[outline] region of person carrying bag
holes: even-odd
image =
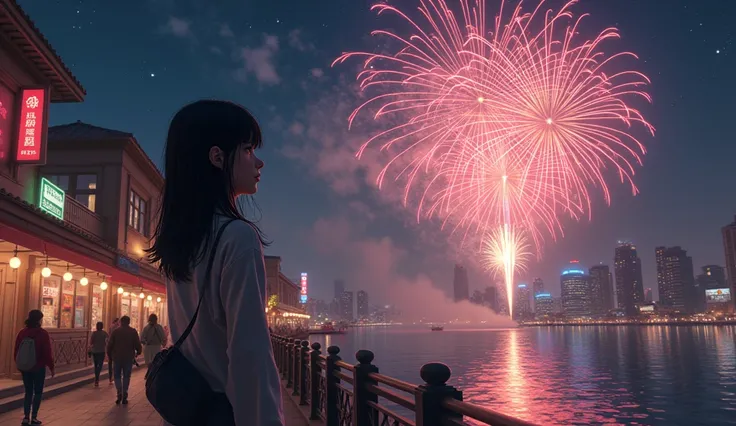
[[[196,322],[203,299],[206,293],[218,244],[225,229],[233,220],[228,220],[219,230],[211,250],[206,271],[204,286],[201,290],[196,310],[187,328],[172,347],[163,350],[157,354],[150,365],[145,377],[145,388],[147,399],[165,421],[175,426],[182,426],[206,424],[206,420],[209,415],[208,408],[213,405],[230,404],[224,394],[214,392],[207,381],[197,369],[183,354],[180,348],[190,334]]]

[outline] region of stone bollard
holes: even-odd
[[[451,386],[445,385],[451,376],[451,369],[446,365],[442,363],[428,363],[421,367],[420,372],[420,376],[425,384],[418,386],[415,396],[416,412],[416,426],[440,426],[446,423],[445,420],[455,420],[462,421],[462,416],[454,413],[450,413],[442,407],[441,402],[447,398],[451,398],[462,400],[462,392]]]
[[[378,416],[371,416],[371,412],[375,409],[369,406],[369,402],[378,403],[378,396],[366,389],[366,385],[377,385],[377,382],[369,377],[370,374],[379,372],[378,368],[372,364],[375,355],[370,350],[359,350],[356,354],[356,360],[359,362],[355,366],[353,374],[353,406],[352,421],[355,426],[378,426]]]
[[[306,339],[301,342],[300,359],[300,384],[299,382],[300,398],[299,405],[307,405],[308,398],[307,398],[310,391],[308,387],[309,380],[309,368],[308,370],[309,362],[309,343]]]
[[[325,375],[327,388],[325,398],[325,408],[326,426],[338,426],[339,422],[339,405],[338,390],[337,386],[340,382],[340,379],[334,374],[341,369],[337,367],[336,362],[342,360],[339,356],[340,349],[336,346],[330,346],[327,350],[328,352]]]
[[[314,342],[311,346],[312,350],[310,354],[310,420],[320,420],[321,416],[320,409],[320,398],[324,398],[324,395],[320,396],[320,386],[321,368],[319,365],[320,353],[321,346],[318,342]]]

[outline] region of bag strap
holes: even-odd
[[[204,284],[201,292],[196,310],[187,328],[177,341],[174,346],[179,348],[190,334],[195,324],[201,305],[203,299],[210,280],[213,264],[218,244],[223,232],[228,225],[236,219],[229,219],[225,224],[221,226],[217,234],[212,247],[205,274]]]

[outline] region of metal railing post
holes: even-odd
[[[366,387],[369,384],[377,385],[377,382],[368,376],[372,373],[378,373],[379,369],[372,364],[375,355],[369,350],[359,350],[356,354],[356,360],[359,362],[355,366],[353,373],[353,405],[352,422],[353,426],[378,426],[378,415],[371,415],[374,410],[368,403],[371,402],[377,403],[379,399],[377,395],[367,390]]]
[[[320,396],[320,384],[321,368],[319,365],[320,353],[321,346],[318,342],[314,342],[311,346],[312,350],[310,354],[310,420],[320,420],[320,398],[324,398],[324,395]]]
[[[336,366],[336,362],[342,360],[339,356],[340,349],[336,346],[331,346],[327,348],[328,354],[326,364],[326,369],[325,373],[326,383],[325,408],[326,426],[338,426],[339,420],[339,406],[337,385],[340,383],[340,379],[335,375],[335,372],[341,370]]]
[[[446,383],[451,377],[451,370],[447,365],[440,363],[429,363],[421,367],[420,376],[425,382],[425,384],[418,386],[415,396],[416,422],[416,426],[440,426],[444,425],[446,419],[454,419],[462,421],[463,416],[450,412],[442,407],[442,401],[447,398],[454,398],[462,401],[462,392],[451,386],[447,386]]]
[[[301,391],[299,405],[307,405],[307,396],[310,391],[307,387],[309,370],[308,368],[309,362],[309,343],[307,340],[303,340],[301,343],[299,362],[300,368],[300,377],[299,390]]]

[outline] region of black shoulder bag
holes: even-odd
[[[152,362],[145,377],[145,388],[147,399],[166,422],[176,426],[200,425],[205,424],[211,404],[222,396],[212,390],[208,382],[191,362],[186,359],[180,348],[191,332],[196,322],[202,301],[206,293],[209,284],[216,251],[223,232],[229,223],[234,220],[228,220],[219,230],[214,241],[206,269],[204,283],[195,312],[188,326],[184,332],[173,346],[158,353]]]

